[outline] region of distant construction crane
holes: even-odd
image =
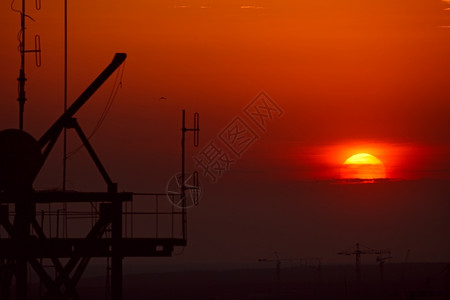
[[[388,255],[383,255],[385,256],[379,255],[381,256],[377,256],[376,261],[377,261],[379,265],[380,275],[380,280],[381,284],[383,284],[384,278],[384,264],[387,260],[392,259],[392,256]]]
[[[353,247],[344,251],[339,252],[336,254],[341,255],[355,255],[356,261],[356,279],[359,284],[361,277],[361,272],[360,268],[361,262],[361,255],[364,254],[386,255],[390,255],[392,251],[388,250],[378,250],[370,248],[365,246],[361,247],[359,243],[356,243],[355,247]]]
[[[259,262],[275,262],[276,270],[276,277],[278,294],[280,292],[281,288],[281,278],[280,274],[281,270],[281,262],[305,262],[312,260],[317,260],[318,264],[317,265],[317,269],[320,274],[321,270],[321,259],[319,258],[314,257],[310,258],[301,258],[283,259],[279,257],[279,253],[274,251],[273,256],[275,258],[266,258],[258,259]]]

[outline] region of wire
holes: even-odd
[[[12,0],[10,6],[12,11],[16,12],[22,15],[22,12],[19,10],[14,8],[14,6],[15,0]]]
[[[17,50],[20,52],[21,52],[21,47],[22,41],[21,37],[22,33],[22,29],[20,29],[17,34],[17,39],[19,43]],[[14,4],[15,0],[12,0],[10,7],[12,11],[20,14],[20,16],[22,16],[22,12],[19,10],[14,8]]]
[[[11,10],[18,13],[22,16],[23,14],[23,12],[15,8],[14,7],[15,0],[12,0],[11,4],[10,5]],[[25,14],[24,16],[28,18],[34,22],[36,21],[29,15]]]
[[[22,28],[18,31],[17,35],[17,39],[19,42],[18,50],[19,52],[25,49],[21,49],[22,41],[22,34],[23,30]],[[15,0],[12,0],[10,5],[10,9],[14,12],[19,13],[21,17],[23,16],[23,12],[22,11],[15,8],[14,7]],[[30,16],[26,14],[24,16],[28,18],[34,22],[36,21]]]
[[[106,106],[98,122],[91,135],[95,134],[99,128],[100,128],[111,108],[114,100],[118,92],[119,88],[123,87],[122,86],[123,68],[122,68],[120,73],[119,71],[117,75],[110,95]],[[120,80],[118,85],[117,86],[117,82],[119,78],[120,75]]]
[[[117,95],[120,88],[122,88],[123,84],[123,77],[125,66],[125,62],[121,67],[119,71],[118,71],[110,94],[104,109],[100,116],[100,117],[96,125],[92,131],[87,138],[89,140],[93,137],[100,128],[101,127],[109,112]],[[67,154],[67,158],[69,158],[73,156],[85,146],[82,144]]]

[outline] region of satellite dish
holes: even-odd
[[[31,187],[34,180],[39,170],[41,162],[41,151],[38,142],[29,134],[23,131],[16,129],[8,129],[6,130],[0,131],[0,191],[22,191]]]

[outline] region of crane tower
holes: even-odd
[[[361,272],[360,268],[361,262],[361,255],[369,254],[382,255],[390,255],[392,251],[388,250],[378,250],[363,246],[362,245],[361,247],[359,243],[355,243],[357,244],[353,247],[344,251],[339,252],[336,254],[341,255],[355,255],[355,263],[356,279],[358,283],[360,282],[361,278]]]

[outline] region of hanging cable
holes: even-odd
[[[22,11],[19,10],[15,8],[14,7],[15,0],[12,0],[11,4],[10,5],[11,10],[18,13],[22,16]],[[35,22],[35,20],[30,16],[26,14],[24,16]]]
[[[14,6],[15,0],[12,0],[10,6],[11,10],[20,14],[21,14],[21,11],[19,10],[14,8]]]
[[[87,139],[90,140],[100,128],[107,116],[117,95],[120,88],[122,88],[123,82],[123,80],[122,82],[125,67],[125,63],[119,68],[121,68],[117,73],[112,89],[104,109],[100,116],[98,121],[96,125],[91,133],[88,137]],[[80,150],[85,146],[81,145],[76,148],[67,154],[67,158],[69,158],[73,156]]]

